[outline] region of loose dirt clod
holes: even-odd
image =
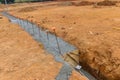
[[[2,19],[2,16],[0,16],[0,19]]]

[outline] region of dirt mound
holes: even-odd
[[[86,1],[83,1],[79,2],[75,3],[77,2],[73,2],[73,5],[77,6],[81,6],[92,5],[95,3],[93,2]]]
[[[74,3],[70,1],[66,1],[59,4],[61,6],[72,6],[73,4]]]
[[[17,12],[30,12],[38,9],[35,7],[26,7],[21,9]]]
[[[113,1],[106,0],[99,2],[98,1],[97,5],[102,6],[112,6],[116,5],[117,1]]]
[[[61,3],[62,5],[63,7],[63,5],[70,6],[74,5],[75,6],[81,6],[94,5],[96,4],[98,6],[114,6],[119,2],[117,1],[113,1],[105,0],[103,1],[97,2],[87,1],[83,1],[71,2],[69,1]]]
[[[95,2],[85,1],[79,1],[75,2],[69,1],[65,1],[67,2],[63,2],[59,5],[66,6],[74,6],[72,5],[77,6],[84,6],[91,5],[95,4]]]

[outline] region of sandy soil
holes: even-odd
[[[57,35],[61,37],[65,40],[75,45],[79,49],[80,53],[80,64],[85,67],[85,69],[98,78],[101,78],[105,80],[119,80],[120,78],[120,31],[120,13],[118,3],[117,6],[100,6],[96,8],[92,5],[88,6],[69,6],[68,1],[67,3],[61,2],[50,2],[48,3],[44,3],[44,5],[41,5],[41,3],[37,4],[39,3],[30,4],[31,6],[30,6],[31,10],[32,8],[34,9],[29,11],[29,6],[29,5],[25,5],[24,8],[19,6],[17,7],[21,7],[19,9],[13,8],[15,7],[10,8],[10,13],[14,15],[22,18],[31,20],[31,19],[38,24],[39,23],[42,27],[47,28],[51,31],[51,28],[55,26]]]
[[[33,39],[29,34],[22,30],[18,25],[10,23],[8,19],[0,15],[0,80],[55,80],[55,78],[60,70],[62,66],[63,65],[55,61],[54,62],[53,56],[45,52],[41,44],[33,40]],[[72,75],[71,76],[70,80],[87,80],[84,77],[77,73],[78,72],[73,71]]]

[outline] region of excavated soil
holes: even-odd
[[[51,28],[55,26],[57,35],[61,37],[65,40],[76,46],[79,50],[80,58],[79,62],[84,68],[85,69],[96,77],[97,79],[102,80],[119,80],[120,78],[120,32],[120,17],[119,6],[107,6],[99,8],[94,8],[93,5],[87,6],[60,6],[59,4],[63,3],[61,2],[52,2],[46,3],[48,2],[44,3],[44,6],[37,8],[38,9],[30,12],[21,12],[20,14],[19,10],[22,9],[18,5],[19,9],[13,8],[15,7],[10,8],[12,11],[10,13],[15,16],[30,20],[32,19],[37,25],[38,23],[43,27],[48,29],[52,32]],[[36,3],[36,6],[41,5],[41,3]],[[28,18],[28,16],[32,16],[32,18]],[[23,7],[27,7],[30,5],[27,5]],[[52,5],[52,4],[56,4],[57,5]]]

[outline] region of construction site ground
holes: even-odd
[[[44,49],[41,43],[36,42],[32,37],[19,26],[16,24],[11,23],[8,19],[0,14],[0,80],[55,80],[55,79],[59,72],[62,66],[62,64],[55,61],[52,55],[48,54]],[[71,77],[70,75],[70,80],[87,80],[77,72],[73,70]]]
[[[32,20],[34,23],[39,24],[44,28],[50,30],[52,33],[52,28],[55,27],[57,35],[59,36],[70,43],[74,45],[79,49],[80,57],[80,64],[89,72],[95,76],[100,78],[104,80],[119,80],[120,78],[120,30],[120,7],[119,3],[113,6],[103,6],[89,5],[83,6],[75,5],[74,6],[72,2],[61,1],[63,2],[47,2],[33,3],[13,4],[8,7],[9,13],[15,16],[23,19]],[[96,1],[94,0],[93,0],[91,1]]]

